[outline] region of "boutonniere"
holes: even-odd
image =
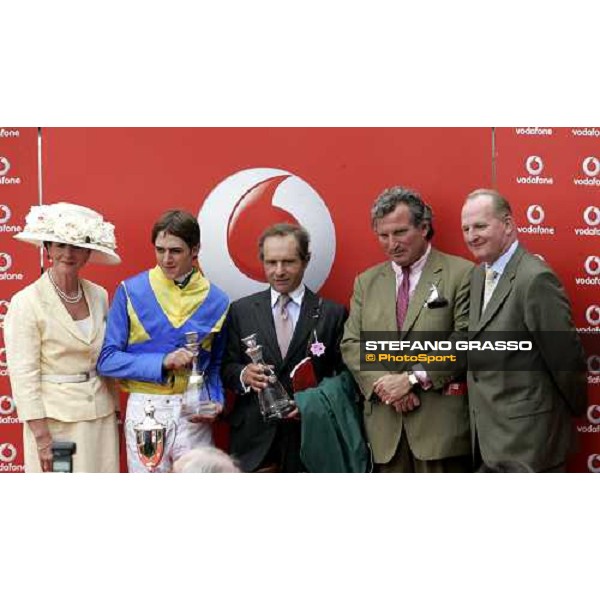
[[[314,338],[314,342],[310,346],[310,351],[313,356],[320,357],[325,353],[326,347],[323,343],[319,341],[316,334],[316,330],[313,331]]]
[[[424,306],[431,309],[444,307],[448,305],[448,300],[441,295],[436,285],[433,282],[430,287],[430,291],[428,296],[425,302]]]

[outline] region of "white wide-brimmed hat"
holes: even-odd
[[[99,213],[89,208],[65,202],[59,202],[54,204],[36,206],[32,206],[26,218],[26,224],[23,231],[14,236],[16,239],[40,246],[45,242],[52,242],[63,243],[91,250],[90,262],[105,264],[118,264],[122,261],[115,251],[116,243],[114,232],[114,225],[105,221]]]

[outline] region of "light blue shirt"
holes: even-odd
[[[486,268],[491,268],[495,273],[499,273],[497,279],[502,275],[508,263],[516,251],[518,246],[518,240],[515,240],[511,245],[495,262],[491,264],[485,263]]]

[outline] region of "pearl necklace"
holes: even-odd
[[[75,304],[79,302],[83,296],[83,291],[80,283],[78,279],[78,290],[76,294],[72,296],[67,295],[66,293],[61,290],[54,280],[52,274],[51,268],[48,272],[49,278],[52,284],[60,298],[65,302],[69,304]]]

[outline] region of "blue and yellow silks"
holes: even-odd
[[[185,345],[185,332],[196,331],[201,341],[199,367],[205,374],[208,392],[213,401],[223,402],[224,396],[219,374],[224,349],[223,326],[229,305],[229,300],[225,293],[196,271],[189,282],[182,290],[164,275],[158,266],[122,282],[118,287],[109,312],[105,340],[99,358],[97,368],[101,375],[118,378],[123,389],[130,392],[158,394],[175,394],[183,392],[186,385],[188,372],[184,370],[164,374],[162,365],[165,355]]]

